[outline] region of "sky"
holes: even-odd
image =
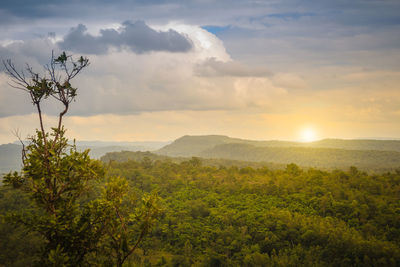
[[[195,0],[191,1],[135,0],[91,0],[85,1],[35,0],[1,0],[0,5],[0,60],[11,59],[21,71],[27,63],[40,73],[50,60],[51,52],[59,53],[65,51],[72,56],[87,56],[91,63],[71,84],[78,89],[76,101],[72,103],[65,121],[68,137],[81,140],[128,141],[170,141],[185,135],[219,134],[248,139],[307,141],[326,138],[400,138],[400,0],[264,0]],[[18,130],[23,137],[32,134],[39,125],[35,110],[26,92],[9,87],[10,80],[0,65],[0,143],[14,142],[16,138],[13,132]],[[59,107],[47,100],[44,109],[47,128],[55,124]]]

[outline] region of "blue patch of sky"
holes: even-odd
[[[224,26],[208,25],[200,27],[215,35],[217,35],[227,30],[231,29],[231,27],[230,25]]]

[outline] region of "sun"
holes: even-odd
[[[300,135],[300,141],[303,142],[312,142],[317,140],[317,136],[316,131],[312,128],[305,128],[301,130]]]

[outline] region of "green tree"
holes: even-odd
[[[46,242],[39,265],[60,266],[79,266],[84,265],[88,255],[97,253],[101,250],[110,256],[115,256],[119,267],[138,245],[150,228],[158,213],[157,205],[158,197],[155,195],[143,197],[143,205],[138,207],[133,211],[132,205],[123,209],[121,205],[126,194],[126,189],[128,185],[121,180],[113,180],[107,184],[102,198],[93,200],[95,182],[104,178],[105,170],[100,162],[92,159],[88,156],[89,151],[79,152],[74,144],[70,145],[65,135],[65,131],[62,121],[77,93],[77,88],[72,87],[71,82],[81,71],[89,65],[89,60],[82,56],[77,60],[64,52],[56,58],[53,53],[49,64],[45,66],[45,74],[37,73],[28,65],[25,71],[18,71],[11,60],[3,61],[7,73],[11,78],[12,86],[28,93],[38,113],[40,129],[36,130],[36,134],[29,138],[29,143],[26,147],[23,141],[23,168],[21,173],[10,173],[4,177],[4,184],[14,187],[27,193],[34,204],[33,208],[20,212],[11,213],[6,217],[13,222],[21,223],[31,231],[39,233],[43,236]],[[41,104],[48,99],[54,99],[60,103],[62,107],[58,116],[58,124],[47,132],[44,126]],[[117,239],[118,246],[106,246],[110,239]],[[134,241],[131,232],[137,231],[138,237]],[[104,251],[104,247],[110,248]]]
[[[110,252],[115,260],[116,266],[121,267],[127,259],[136,249],[145,236],[151,229],[161,210],[158,205],[159,198],[156,193],[148,194],[144,195],[141,200],[141,204],[136,205],[136,200],[133,193],[129,191],[129,186],[126,178],[116,177],[111,177],[104,188],[102,196],[97,202],[97,206],[102,208],[96,210],[101,212],[103,218],[107,218],[107,223],[105,227],[105,233],[103,244],[104,248]],[[134,210],[131,209],[136,206]]]

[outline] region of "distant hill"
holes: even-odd
[[[153,161],[160,160],[164,160],[173,159],[167,156],[160,155],[152,153],[148,151],[144,152],[138,151],[135,152],[131,151],[123,151],[119,152],[108,152],[99,159],[105,163],[107,163],[110,161],[124,162],[129,160],[140,161],[147,157]],[[175,158],[174,157],[174,161],[179,162],[184,161],[180,158]]]
[[[308,147],[331,148],[343,149],[354,150],[370,150],[391,151],[395,151],[400,152],[400,140],[369,140],[357,139],[353,140],[333,139],[323,139],[323,140],[307,143],[298,143],[302,145],[300,146]]]
[[[308,166],[322,168],[347,168],[353,165],[363,169],[374,170],[390,170],[400,167],[400,140],[354,140],[326,139],[309,143],[282,141],[257,141],[234,138],[216,135],[211,135],[207,136],[184,136],[155,152],[157,154],[176,157],[189,157],[196,156],[206,158],[216,158],[257,162],[270,162],[280,164],[295,163],[302,166]]]
[[[217,145],[228,143],[239,143],[243,140],[239,139],[236,139],[225,136],[215,135],[209,135],[205,136],[184,136],[176,140],[170,144],[165,146],[157,151],[155,153],[168,156],[173,156],[177,157],[182,156],[186,157],[189,156],[195,156],[207,149],[209,149]]]
[[[107,157],[121,161],[129,159],[140,160],[144,157],[148,157],[154,160],[168,159],[164,156],[173,157],[175,162],[187,160],[194,156],[203,158],[203,163],[207,165],[240,166],[247,166],[258,167],[267,165],[275,167],[290,163],[295,163],[304,167],[331,168],[347,168],[352,165],[365,170],[376,170],[381,171],[392,170],[400,167],[400,140],[352,140],[328,139],[307,143],[284,141],[258,141],[241,139],[218,135],[209,135],[205,136],[184,136],[169,144],[165,142],[112,142],[90,141],[77,142],[78,150],[91,149],[90,155],[94,158],[99,158],[110,152],[122,152],[118,154],[110,154],[103,159],[107,162]],[[17,144],[0,145],[0,174],[13,170],[19,170],[21,166],[21,145]],[[150,150],[157,154],[129,153],[133,151],[147,151]]]
[[[220,158],[236,160],[241,160],[259,162],[270,162],[284,164],[294,163],[298,165],[306,167],[327,168],[331,169],[334,168],[345,169],[351,166],[355,166],[364,170],[376,170],[389,171],[400,167],[400,152],[394,151],[366,150],[352,150],[325,148],[301,147],[258,147],[246,144],[233,144],[216,145],[215,147],[204,151],[199,154],[200,157],[211,158]]]
[[[248,140],[219,135],[192,136],[187,135],[178,139],[171,143],[156,151],[156,153],[163,155],[172,156],[198,156],[202,152],[208,149],[210,149],[218,145],[234,143],[237,144],[248,144],[261,147],[268,146],[294,146],[298,144],[294,142],[282,141],[258,141]]]
[[[82,151],[90,148],[90,156],[97,159],[109,152],[130,151],[149,151],[158,149],[169,143],[167,142],[113,142],[91,141],[77,141],[76,143],[78,150]],[[22,147],[20,144],[15,143],[11,144],[6,144],[0,145],[0,176],[2,173],[6,173],[12,170],[20,170],[22,165],[21,155]]]
[[[77,146],[77,147],[79,151],[83,151],[87,149],[91,149],[90,150],[89,154],[92,158],[99,159],[104,155],[109,152],[131,151],[148,151],[149,149],[145,147],[139,146],[102,146],[98,147],[94,146]]]
[[[22,162],[21,155],[22,147],[21,145],[11,144],[2,144],[4,145],[0,145],[0,174],[8,172],[12,170],[18,170],[21,168]]]
[[[76,145],[79,147],[99,148],[102,147],[128,147],[132,148],[133,147],[138,149],[138,151],[151,151],[159,149],[170,143],[171,142],[149,141],[127,142],[123,142],[101,141],[76,141]]]
[[[169,156],[197,156],[202,152],[218,145],[235,143],[236,144],[246,144],[258,147],[303,147],[326,148],[331,148],[353,150],[369,150],[392,151],[396,151],[400,152],[400,140],[367,140],[357,139],[353,140],[335,139],[325,139],[313,142],[302,142],[280,141],[275,140],[267,141],[259,141],[242,139],[219,135],[191,136],[186,135],[165,146],[157,151],[156,153]]]

